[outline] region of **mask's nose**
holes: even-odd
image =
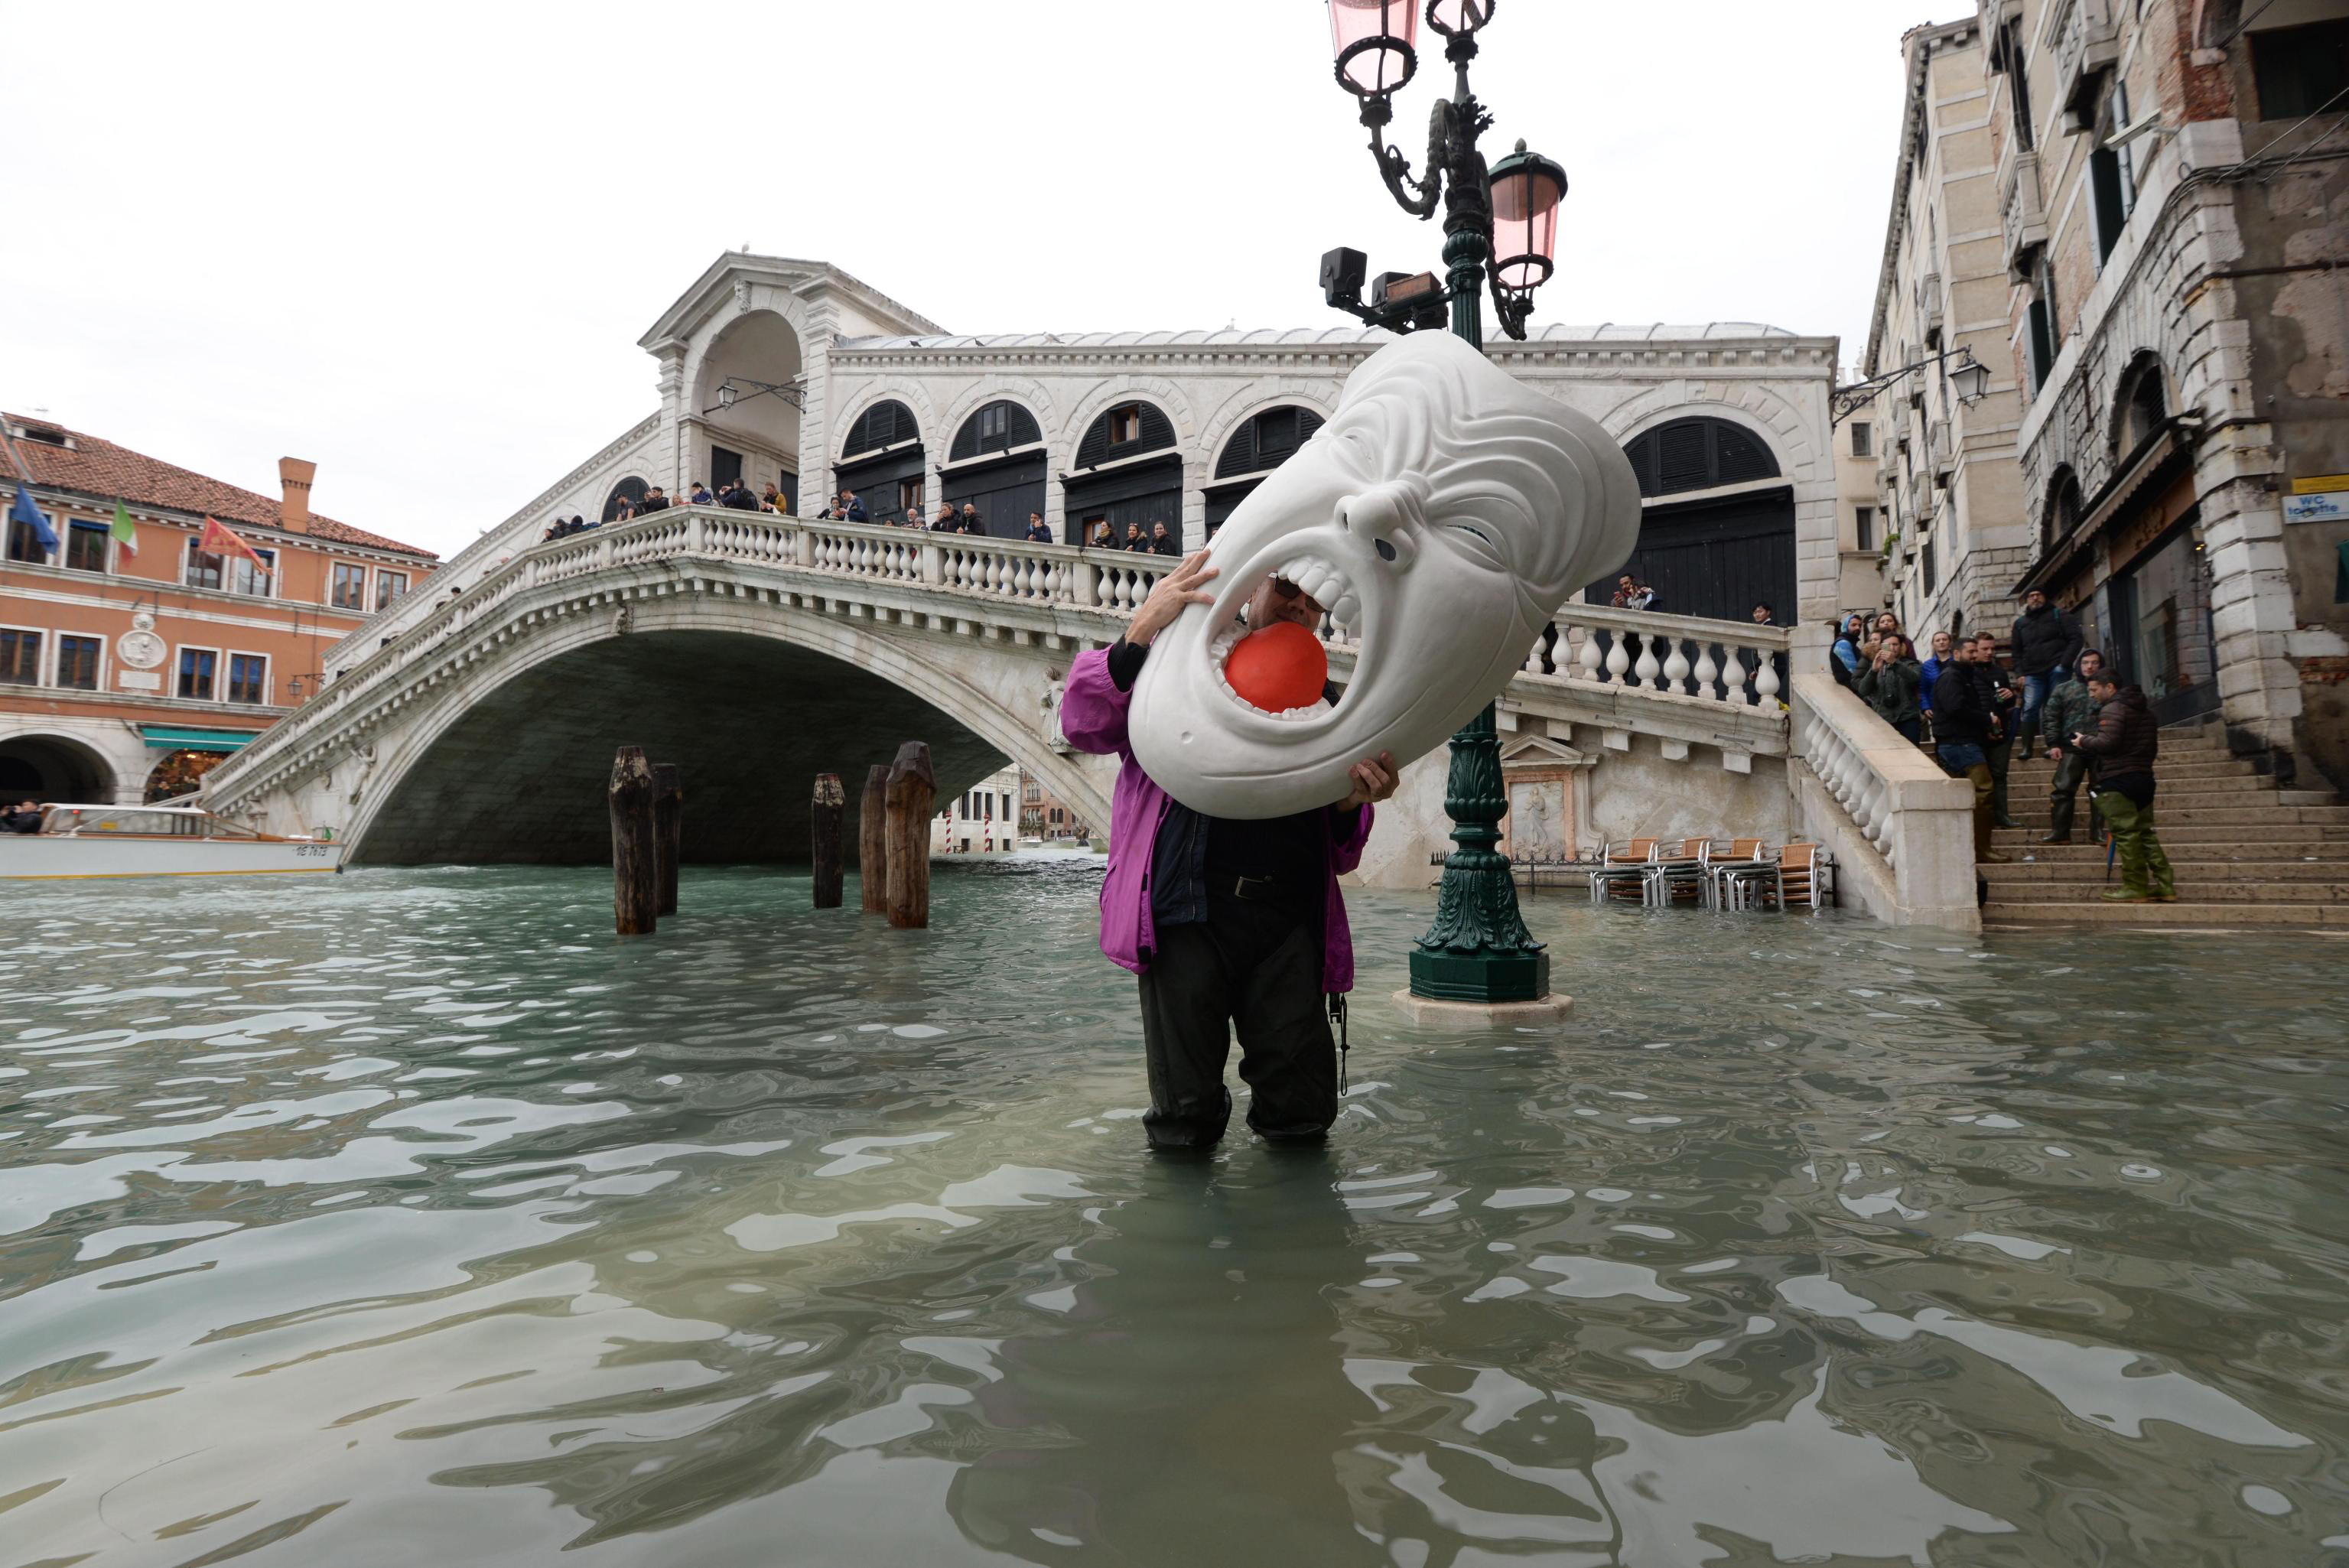
[[[1342,531],[1362,538],[1381,560],[1400,569],[1408,566],[1415,552],[1415,533],[1424,521],[1425,500],[1423,486],[1410,478],[1379,483],[1340,501],[1336,519]]]

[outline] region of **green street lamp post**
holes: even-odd
[[[1420,0],[1329,0],[1338,82],[1357,97],[1382,180],[1402,210],[1424,220],[1444,205],[1444,284],[1428,274],[1381,274],[1367,304],[1361,298],[1366,263],[1360,251],[1334,250],[1323,257],[1322,282],[1328,304],[1377,325],[1402,331],[1444,326],[1482,350],[1484,297],[1488,286],[1501,327],[1512,338],[1524,339],[1534,293],[1553,273],[1558,210],[1568,187],[1564,170],[1519,143],[1489,170],[1476,145],[1492,119],[1469,88],[1468,70],[1497,0],[1424,0],[1424,21],[1445,39],[1444,57],[1455,68],[1455,90],[1433,107],[1427,154],[1419,176],[1382,133],[1392,119],[1392,97],[1416,74]],[[1490,703],[1451,739],[1445,806],[1454,824],[1434,922],[1409,956],[1410,993],[1424,1000],[1485,1005],[1537,1002],[1549,994],[1548,955],[1523,923],[1509,863],[1495,849],[1507,803],[1500,764],[1495,707]]]

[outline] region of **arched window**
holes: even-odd
[[[609,522],[615,520],[624,500],[633,507],[641,503],[647,493],[647,482],[641,478],[631,476],[621,480],[615,485],[603,506],[600,521]]]
[[[1205,518],[1206,535],[1210,539],[1267,475],[1296,453],[1326,421],[1319,411],[1301,406],[1283,406],[1258,412],[1235,430],[1218,456],[1206,495]]]
[[[1258,412],[1234,432],[1217,460],[1213,478],[1219,481],[1268,472],[1288,460],[1326,421],[1318,410],[1296,406],[1287,406]]]
[[[1651,498],[1776,478],[1781,471],[1774,456],[1760,439],[1731,421],[1707,417],[1693,417],[1670,421],[1636,438],[1625,448],[1639,480],[1641,496]]]
[[[1105,525],[1112,540],[1123,540],[1129,527],[1137,527],[1146,538],[1161,521],[1179,539],[1183,531],[1183,464],[1171,418],[1153,403],[1136,400],[1115,404],[1091,422],[1079,444],[1073,471],[1064,480],[1064,514],[1071,543],[1095,541]],[[1144,461],[1129,461],[1151,454]]]
[[[2123,379],[2116,400],[2114,427],[2115,454],[2125,460],[2136,453],[2161,429],[2168,416],[2164,376],[2158,360],[2147,354],[2134,362]]]
[[[900,401],[885,400],[865,410],[851,426],[843,450],[843,461],[919,437],[918,426],[911,410]]]
[[[851,426],[833,478],[838,490],[855,492],[864,502],[870,521],[880,523],[919,514],[924,503],[925,461],[917,423],[910,408],[896,400],[882,400],[863,412]]]
[[[2076,477],[2069,468],[2059,470],[2051,490],[2049,502],[2043,516],[2041,545],[2043,552],[2053,549],[2069,536],[2080,519],[2081,491]]]
[[[1080,470],[1174,446],[1174,431],[1170,418],[1154,404],[1138,400],[1117,405],[1103,412],[1091,424],[1080,443],[1074,467]]]
[[[1671,419],[1634,438],[1624,447],[1645,500],[1637,545],[1620,569],[1585,590],[1589,603],[1608,603],[1623,572],[1656,592],[1658,608],[1671,614],[1723,620],[1744,619],[1757,602],[1785,606],[1796,600],[1796,543],[1792,486],[1754,483],[1780,478],[1778,463],[1762,439],[1732,421],[1705,415]]]
[[[965,420],[954,437],[948,460],[955,463],[969,461],[989,453],[1001,453],[1040,442],[1042,437],[1037,419],[1023,406],[1007,399],[988,403]]]

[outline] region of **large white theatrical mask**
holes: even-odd
[[[1595,421],[1525,387],[1458,337],[1433,331],[1411,334],[1381,349],[1350,377],[1333,418],[1240,505],[1210,545],[1213,603],[1190,605],[1154,641],[1133,693],[1128,732],[1137,760],[1167,792],[1196,811],[1231,819],[1261,819],[1338,802],[1350,790],[1350,765],[1386,751],[1406,763],[1440,745],[1503,689],[1568,595],[1630,557],[1640,527],[1640,491],[1630,462]],[[1242,633],[1238,613],[1268,574],[1297,583],[1353,634],[1358,657],[1339,701],[1277,716],[1245,702],[1225,682],[1222,666]]]

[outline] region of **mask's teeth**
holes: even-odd
[[[1330,610],[1331,618],[1339,624],[1351,630],[1360,613],[1360,603],[1357,596],[1349,592],[1341,594]]]

